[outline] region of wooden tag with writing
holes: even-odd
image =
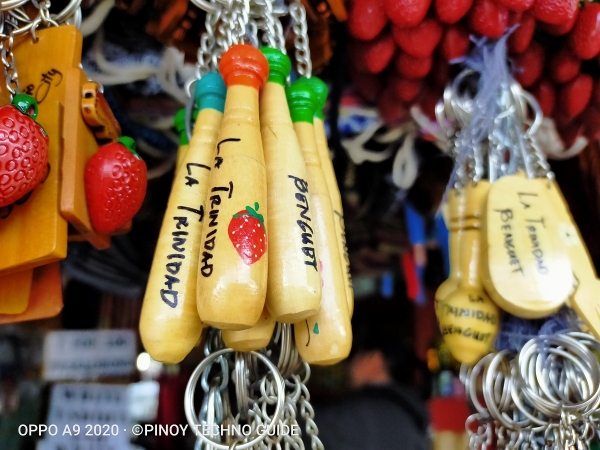
[[[543,179],[528,179],[519,174],[504,177],[492,184],[488,198],[484,223],[484,231],[487,241],[485,247],[486,255],[483,259],[482,271],[484,286],[494,301],[503,309],[519,317],[532,319],[544,317],[558,310],[567,299],[573,287],[573,277],[569,256],[563,242],[555,232],[556,217],[553,204],[549,201]]]
[[[98,141],[102,143],[116,142],[121,135],[121,128],[107,102],[97,83],[93,82],[84,82],[82,89],[81,111],[85,121],[92,129]]]
[[[595,336],[600,339],[600,282],[597,278],[593,263],[576,224],[570,212],[566,202],[556,182],[545,179],[546,191],[555,213],[555,229],[563,241],[568,253],[577,286],[570,303],[573,308]]]
[[[0,324],[19,322],[43,319],[53,317],[59,314],[63,306],[62,283],[60,269],[60,263],[56,262],[36,268],[36,269],[25,271],[29,273],[29,281],[31,289],[27,291],[29,295],[28,302],[24,311],[19,314],[0,314]],[[19,274],[11,275],[11,278]]]

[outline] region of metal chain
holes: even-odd
[[[4,11],[0,15],[0,57],[2,64],[5,83],[7,89],[10,94],[10,98],[12,102],[12,97],[21,91],[18,76],[15,59],[13,51],[14,39],[13,32],[13,28],[6,19]]]
[[[312,65],[310,53],[306,15],[305,9],[300,0],[291,0],[289,6],[289,10],[292,23],[292,27],[294,34],[294,40],[295,54],[297,65],[297,70],[300,75],[310,78],[312,74]]]
[[[215,7],[216,12],[212,13],[207,11],[205,19],[205,31],[202,35],[200,41],[200,45],[197,52],[196,76],[197,80],[210,71],[217,70],[218,62],[218,56],[215,51],[216,43],[215,30],[221,14],[221,9],[217,7],[217,4],[215,0],[211,0]]]

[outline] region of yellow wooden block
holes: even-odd
[[[552,224],[556,221],[554,208],[547,195],[543,179],[528,179],[518,174],[504,177],[492,184],[488,198],[484,226],[487,242],[482,274],[485,288],[496,303],[505,310],[519,317],[528,318],[540,318],[557,311],[568,298],[573,286],[573,277],[570,260],[567,250]]]
[[[30,269],[12,274],[0,276],[0,314],[21,314],[26,310],[28,305],[32,281],[33,270]]]
[[[85,73],[78,67],[66,69],[64,76],[67,87],[65,93],[65,106],[63,128],[63,145],[61,199],[60,207],[62,216],[72,225],[76,233],[70,236],[70,240],[79,240],[83,238],[99,249],[104,249],[110,247],[110,237],[95,232],[91,223],[88,213],[85,192],[84,178],[86,162],[97,152],[99,147],[93,132],[87,125],[81,112],[81,104],[82,88],[88,82]]]

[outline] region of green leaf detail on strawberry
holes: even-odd
[[[228,227],[228,235],[233,245],[245,264],[251,265],[257,262],[267,252],[267,238],[264,223],[264,217],[258,212],[259,208],[259,204],[255,202],[254,207],[249,206],[233,215]]]
[[[12,105],[7,105],[0,108],[0,207],[10,205],[24,196],[42,182],[46,173],[48,158],[48,138],[43,129],[34,119],[37,115],[37,103],[32,97],[25,94],[15,95]]]

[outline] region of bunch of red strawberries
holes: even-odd
[[[596,75],[600,73],[600,3],[575,0],[351,0],[349,6],[348,29],[352,39],[349,50],[350,72],[354,88],[365,100],[376,103],[383,118],[388,122],[396,122],[406,117],[409,106],[419,104],[424,112],[433,119],[434,108],[447,82],[458,69],[450,65],[450,61],[465,55],[473,44],[469,36],[499,39],[510,27],[516,27],[508,39],[508,52],[514,75],[521,85],[536,96],[545,115],[552,118],[567,147],[581,134],[594,139],[600,138],[600,81]]]

